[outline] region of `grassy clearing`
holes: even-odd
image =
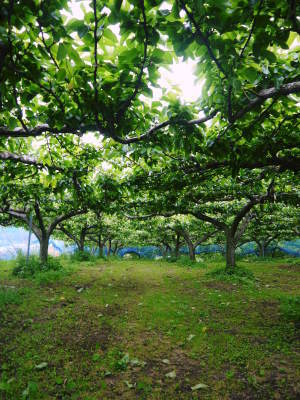
[[[295,399],[299,393],[299,379],[297,339],[299,332],[299,265],[285,260],[258,262],[251,260],[239,264],[254,273],[255,279],[249,283],[249,275],[246,280],[224,280],[220,274],[210,275],[211,271],[221,266],[219,258],[210,263],[207,259],[195,267],[188,268],[182,265],[160,261],[89,261],[78,263],[63,260],[68,272],[50,271],[33,279],[19,279],[11,275],[12,263],[0,263],[0,399],[158,399]],[[1,293],[8,291],[10,295],[2,300]]]

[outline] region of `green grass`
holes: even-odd
[[[216,257],[211,261],[206,256],[204,261],[192,266],[161,261],[129,260],[99,260],[78,262],[62,259],[63,271],[48,271],[37,274],[32,279],[22,279],[12,276],[13,263],[0,263],[0,399],[85,399],[89,400],[114,399],[295,399],[299,393],[299,375],[297,347],[297,337],[299,326],[299,268],[293,260],[280,259],[262,262],[255,259],[239,262],[241,269],[240,279],[228,278],[220,271],[222,260]],[[208,386],[194,391],[190,388],[200,383]],[[175,372],[176,378],[166,376]]]

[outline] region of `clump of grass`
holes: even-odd
[[[196,258],[196,261],[191,260],[188,256],[184,256],[184,255],[177,259],[177,265],[188,268],[206,268],[207,266],[207,265],[202,258],[198,258],[198,261]]]
[[[80,262],[89,261],[94,261],[96,260],[96,256],[93,254],[85,250],[83,251],[79,250],[75,250],[74,253],[71,254],[71,260]]]
[[[42,285],[47,285],[55,282],[58,281],[70,273],[64,269],[59,269],[61,270],[51,270],[43,272],[39,272],[34,275],[34,281],[39,285],[44,286]]]
[[[21,292],[16,289],[6,288],[0,288],[0,309],[4,308],[6,305],[13,304],[19,304],[23,301],[22,300]]]
[[[236,267],[230,270],[223,268],[219,268],[207,273],[207,275],[217,280],[223,281],[227,282],[240,283],[247,285],[251,285],[255,282],[255,278],[253,272],[245,268],[241,267]]]
[[[169,255],[171,256],[168,256],[163,260],[170,263],[174,263],[178,261],[180,259],[174,255]]]
[[[293,322],[294,322],[297,327],[300,327],[300,296],[289,296],[287,297],[282,297],[280,300],[280,310],[282,317],[288,321]]]
[[[16,305],[20,305],[23,301],[23,296],[27,294],[29,292],[29,288],[16,288],[12,286],[3,286],[5,287],[0,287],[0,310],[5,308],[6,306],[11,304]]]
[[[12,273],[14,276],[23,277],[31,277],[35,275],[43,272],[54,271],[61,271],[63,268],[60,262],[57,258],[49,256],[47,262],[42,262],[38,257],[33,255],[29,257],[28,262],[26,262],[26,257],[22,254],[18,254],[16,261],[15,267],[13,268]]]
[[[180,266],[189,268],[193,267],[197,265],[196,261],[191,260],[188,256],[183,255],[177,260],[177,264]]]

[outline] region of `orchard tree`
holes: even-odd
[[[123,216],[114,213],[118,208],[118,203],[116,203],[112,211],[112,214],[108,214],[109,210],[109,207],[105,207],[105,212],[95,213],[97,218],[94,218],[94,222],[96,222],[96,226],[90,229],[87,235],[87,240],[97,245],[99,252],[99,256],[104,256],[104,249],[106,245],[106,252],[107,256],[113,255],[117,255],[118,251],[123,247],[126,246],[132,234],[132,225],[128,219]]]
[[[218,174],[200,175],[196,173],[186,172],[179,167],[176,172],[173,162],[161,172],[161,163],[157,162],[159,172],[148,175],[143,171],[136,172],[130,179],[131,190],[128,195],[134,199],[126,205],[134,211],[147,217],[158,215],[171,216],[180,214],[192,215],[199,220],[212,224],[215,228],[225,233],[226,241],[226,266],[229,271],[235,267],[235,250],[252,217],[252,211],[256,205],[274,201],[275,198],[299,203],[297,188],[293,188],[294,175],[288,172],[279,174],[272,169],[245,171],[241,169],[238,176],[232,178],[230,170],[224,170]],[[134,192],[139,194],[134,197]]]
[[[192,261],[196,260],[195,254],[196,250],[199,245],[204,243],[216,233],[216,230],[208,223],[202,223],[196,220],[196,218],[189,216],[178,216],[172,218],[169,222],[168,227],[172,230],[178,235],[183,237],[189,252],[189,256]]]
[[[258,250],[258,254],[260,257],[264,257],[271,246],[276,248],[279,242],[284,241],[293,240],[299,236],[299,232],[297,232],[297,226],[299,230],[300,218],[299,209],[296,207],[282,203],[273,203],[271,204],[265,204],[255,208],[253,213],[253,217],[248,227],[244,238],[244,242],[248,241],[252,241],[256,243]]]
[[[56,231],[56,235],[57,237],[66,241],[70,243],[74,243],[76,246],[78,251],[84,251],[86,243],[87,237],[90,231],[94,229],[98,226],[95,222],[95,215],[90,212],[83,215],[79,215],[69,220],[62,222],[57,226]]]
[[[98,174],[89,175],[87,170],[79,171],[72,171],[67,174],[64,170],[54,175],[45,169],[27,175],[23,167],[18,176],[18,179],[22,171],[23,180],[16,179],[15,175],[7,165],[4,170],[5,172],[0,178],[2,186],[0,201],[1,206],[0,211],[4,216],[8,216],[16,220],[16,223],[28,228],[31,214],[33,217],[32,228],[40,243],[40,257],[43,262],[47,260],[49,240],[55,229],[62,225],[71,218],[78,215],[85,214],[90,209],[100,209],[112,204],[117,198],[119,194],[117,185],[112,177],[108,174],[104,174],[100,167],[98,169]]]
[[[59,224],[77,215],[85,213],[87,210],[78,203],[71,188],[67,189],[63,181],[55,181],[56,188],[54,192],[52,187],[43,186],[39,181],[37,182],[31,179],[26,182],[17,182],[6,186],[4,193],[2,193],[4,200],[0,210],[1,214],[8,216],[16,220],[16,225],[22,226],[28,229],[32,217],[32,229],[40,244],[40,258],[42,262],[47,262],[49,241],[50,237]]]

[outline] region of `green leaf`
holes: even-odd
[[[59,72],[57,73],[57,77],[59,81],[63,81],[65,79],[66,75],[66,70],[64,68],[60,68]]]
[[[256,80],[258,76],[258,75],[257,71],[253,68],[249,67],[251,68],[247,68],[243,74],[250,83],[254,83]]]
[[[73,48],[71,48],[69,54],[69,55],[75,63],[75,64],[79,65],[83,64],[83,62],[76,50]]]
[[[105,29],[104,29],[103,33],[103,37],[104,37],[110,41],[114,43],[118,43],[118,40],[115,34],[108,28],[107,28]]]
[[[62,43],[60,43],[58,49],[57,54],[57,58],[60,62],[61,61],[64,59],[65,59],[66,55],[67,55],[68,51],[67,47]]]
[[[56,377],[55,382],[57,382],[55,383],[59,385],[63,384],[63,378],[61,377]]]
[[[122,3],[122,0],[115,0],[114,5],[114,10],[118,12],[120,11]]]
[[[89,32],[89,27],[87,25],[83,24],[84,25],[79,26],[77,30],[78,35],[81,39],[84,35],[85,37],[85,34]]]
[[[173,60],[173,58],[170,52],[169,51],[165,51],[157,48],[153,51],[151,59],[155,62],[165,64],[172,64]]]

